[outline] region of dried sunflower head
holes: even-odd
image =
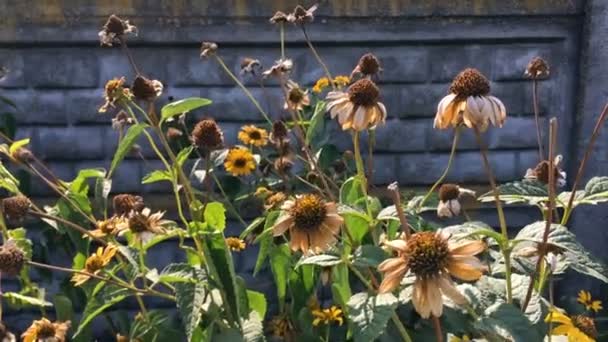
[[[137,27],[130,24],[128,20],[123,20],[112,13],[104,25],[102,29],[98,34],[100,42],[102,46],[111,46],[117,43],[121,43],[125,36],[130,33],[137,34]]]
[[[212,119],[203,119],[197,123],[193,130],[191,134],[191,137],[193,144],[203,151],[212,151],[220,148],[223,146],[224,140],[223,133],[218,124]]]
[[[160,81],[156,80],[151,80],[140,75],[138,75],[134,81],[131,89],[133,94],[135,98],[139,100],[152,102],[162,95],[163,85]]]

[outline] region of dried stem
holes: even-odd
[[[280,22],[279,24],[280,32],[280,38],[281,56],[281,60],[284,60],[285,58],[285,33],[284,22]]]
[[[137,76],[141,75],[133,57],[127,45],[125,37],[121,37],[119,38],[122,49],[127,56],[130,64],[132,68],[136,75]]]
[[[336,89],[336,84],[332,81],[333,79],[328,68],[321,58],[317,51],[312,44],[311,40],[310,40],[305,27],[304,25],[301,25],[301,28],[308,46],[319,63],[323,69],[334,90]]]
[[[536,131],[539,153],[539,161],[544,161],[544,153],[542,139],[541,135],[540,118],[538,99],[538,82],[536,78],[534,78],[532,87],[533,103],[534,116],[535,116]]]
[[[444,337],[442,332],[441,323],[438,317],[432,315],[431,318],[434,328],[436,336],[436,341],[438,342],[442,342],[444,341]]]
[[[487,154],[487,149],[483,141],[479,131],[475,126],[474,130],[477,142],[479,146],[482,159],[494,197],[496,205],[501,232],[504,239],[507,240],[508,236],[506,220],[500,199],[500,195],[490,163]],[[505,247],[502,251],[504,259],[505,265],[506,290],[507,300],[508,304],[512,302],[511,266],[510,251]]]
[[[373,180],[374,172],[374,165],[373,152],[375,144],[375,130],[368,130],[368,140],[367,173],[367,178],[371,180]]]
[[[573,184],[570,197],[568,203],[561,221],[561,225],[566,225],[571,214],[574,199],[576,194],[576,190],[579,183],[583,175],[586,163],[593,149],[596,140],[599,135],[600,130],[608,114],[608,102],[604,107],[597,121],[593,131],[589,142],[584,153],[583,159],[582,159]]]
[[[443,181],[447,175],[449,171],[454,158],[460,134],[460,127],[456,127],[454,131],[454,135],[450,154],[446,168],[443,173],[437,181],[432,186],[418,206],[419,211],[435,190]]]
[[[535,271],[530,277],[530,283],[521,310],[525,312],[532,295],[536,277],[540,276],[542,263],[543,264],[546,253],[548,237],[550,232],[553,219],[553,210],[555,206],[555,164],[549,161],[548,192],[549,199],[547,204],[546,215],[546,223],[542,241],[538,248],[538,259],[536,264]],[[550,161],[554,158],[557,141],[557,119],[553,117],[550,121],[549,139],[549,155],[548,157]]]
[[[392,195],[392,199],[396,208],[399,219],[401,223],[401,227],[404,232],[408,240],[411,234],[411,230],[409,225],[401,203],[401,198],[398,183],[393,181],[388,187],[388,189]]]
[[[87,236],[99,243],[105,246],[107,243],[105,240],[95,237],[90,231],[83,227],[77,224],[59,217],[41,212],[29,210],[27,214],[41,218],[52,220],[65,225],[81,233],[82,234]]]

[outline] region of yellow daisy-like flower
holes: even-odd
[[[328,87],[330,83],[329,84],[329,79],[326,77],[321,77],[323,78],[318,79],[312,89],[313,92],[319,94],[317,93],[321,93],[324,89]]]
[[[593,319],[589,317],[581,315],[577,315],[570,317],[556,310],[552,310],[546,317],[545,322],[549,323],[550,322],[555,324],[550,332],[551,335],[563,335],[567,336],[569,342],[595,342],[595,338],[597,335],[597,331]]]
[[[238,135],[238,139],[242,142],[247,145],[253,145],[259,147],[264,146],[268,144],[268,133],[265,129],[259,128],[253,125],[242,126],[240,133],[239,131]]]
[[[254,158],[252,154],[248,149],[240,147],[236,147],[229,150],[225,160],[224,165],[226,171],[236,177],[241,176],[245,176],[250,174],[254,171],[256,167],[256,163]]]
[[[66,342],[66,334],[71,325],[71,321],[59,322],[52,322],[45,318],[40,319],[42,320],[35,320],[32,324],[21,336],[23,342]]]
[[[334,84],[339,87],[343,87],[349,84],[351,80],[349,76],[341,75],[334,77]]]
[[[84,271],[91,274],[96,274],[100,272],[104,267],[108,265],[117,251],[117,247],[113,245],[109,245],[105,247],[99,247],[96,252],[87,258],[85,265]],[[79,273],[73,275],[71,279],[75,286],[79,286],[83,284],[91,278],[90,275]]]
[[[246,245],[245,241],[237,237],[227,237],[229,238],[225,238],[225,241],[230,250],[234,251],[239,252],[245,249]]]
[[[99,108],[99,112],[104,113],[110,108],[114,108],[116,104],[122,101],[130,100],[133,96],[129,88],[125,87],[125,77],[115,78],[107,82],[104,88],[104,97],[105,103]]]
[[[342,310],[335,306],[331,306],[330,308],[326,309],[317,309],[312,311],[312,315],[314,316],[313,325],[318,326],[322,324],[327,325],[333,322],[337,322],[340,326],[344,323],[343,312]]]
[[[91,235],[97,238],[102,238],[108,236],[115,236],[122,231],[128,228],[128,224],[127,219],[123,216],[113,216],[105,220],[97,221],[96,224],[96,229],[91,231]]]
[[[578,296],[577,301],[583,305],[584,305],[586,310],[590,311],[592,310],[597,313],[598,312],[603,309],[601,300],[593,300],[591,295],[589,291],[581,290],[578,294]]]

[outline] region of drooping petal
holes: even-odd
[[[478,258],[472,257],[452,257],[448,265],[448,270],[451,275],[460,279],[464,281],[473,281],[478,279],[482,276],[485,266],[479,262]]]
[[[450,244],[450,250],[452,254],[459,255],[474,255],[478,254],[482,252],[486,249],[486,245],[483,241],[477,240],[472,241],[468,241],[456,244]]]
[[[378,270],[381,272],[389,272],[397,268],[402,267],[406,267],[406,263],[404,259],[401,257],[398,257],[394,258],[388,258],[378,265]]]
[[[388,247],[399,251],[404,252],[407,250],[407,243],[405,240],[401,239],[395,239],[397,240],[385,241],[383,244]]]
[[[458,305],[462,305],[466,303],[467,299],[458,290],[455,286],[452,280],[446,275],[441,275],[438,279],[440,289],[442,293],[448,297]]]
[[[291,215],[287,214],[284,214],[278,218],[277,221],[273,227],[273,236],[279,236],[284,234],[288,228],[292,226],[294,221],[294,219]]]

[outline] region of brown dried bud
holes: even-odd
[[[246,74],[248,73],[254,75],[255,75],[257,70],[258,72],[261,68],[261,64],[259,60],[247,57],[246,57],[242,59],[241,64],[241,74]]]
[[[182,131],[178,129],[173,127],[169,127],[167,130],[166,135],[167,139],[170,140],[174,140],[179,139],[182,135],[183,137],[183,133]]]
[[[215,55],[219,46],[215,43],[211,42],[203,42],[201,45],[201,52],[200,57],[202,58],[206,58]]]
[[[534,57],[529,63],[525,71],[524,75],[530,78],[535,79],[547,78],[550,74],[550,70],[549,66],[545,60],[540,57]]]
[[[545,184],[549,184],[549,176],[550,162],[546,160],[543,160],[535,167],[533,171],[535,176],[537,180]],[[554,169],[554,178],[557,180],[560,176],[560,171],[559,167],[555,166]]]
[[[33,153],[28,149],[24,147],[21,147],[14,151],[12,155],[13,158],[18,161],[25,164],[32,162],[35,158]]]
[[[26,197],[21,195],[16,195],[18,196],[9,197],[2,200],[2,209],[5,216],[8,221],[15,222],[21,222],[26,216],[31,206],[30,200]]]
[[[223,144],[223,134],[220,128],[217,124],[214,119],[203,119],[197,123],[192,132],[192,142],[199,148],[205,151],[210,151],[221,148]]]
[[[292,160],[290,158],[286,157],[278,157],[274,162],[274,167],[278,174],[282,175],[290,172],[294,164]]]
[[[120,43],[121,39],[128,33],[137,33],[137,28],[133,25],[129,24],[129,21],[120,19],[117,15],[112,14],[104,25],[102,29],[98,34],[100,40],[101,46],[111,46],[115,43]]]
[[[124,128],[129,125],[133,124],[134,122],[133,118],[128,115],[124,110],[120,110],[112,120],[112,128],[117,130],[120,129]]]
[[[450,87],[449,91],[457,95],[457,96],[465,98],[471,96],[486,96],[490,91],[490,84],[487,78],[480,72],[476,69],[472,68],[466,68],[455,77]]]
[[[272,129],[270,136],[270,140],[274,143],[279,143],[284,141],[288,139],[289,130],[288,129],[284,122],[280,120],[278,120],[273,122]]]
[[[163,86],[161,82],[157,80],[151,80],[142,76],[137,76],[134,81],[131,90],[136,99],[146,101],[153,101],[161,95],[163,90]]]
[[[13,243],[9,242],[0,247],[0,272],[2,275],[17,276],[25,263],[25,254]]]
[[[285,13],[281,11],[277,11],[269,20],[269,22],[273,24],[280,23],[285,23],[289,21],[289,16]]]
[[[460,194],[460,189],[458,185],[452,184],[442,184],[439,189],[439,197],[440,201],[445,202],[458,198]]]
[[[288,17],[288,21],[293,22],[300,25],[312,22],[314,19],[314,13],[318,7],[316,4],[307,9],[300,5],[297,5],[292,13]]]
[[[351,79],[355,74],[359,73],[365,76],[372,76],[378,74],[382,69],[379,61],[377,57],[371,53],[367,53],[362,56],[359,61],[357,65],[351,74]]]
[[[129,194],[119,194],[114,196],[113,201],[114,212],[116,216],[128,215],[131,211],[138,212],[144,209],[145,206],[143,198],[140,196]]]
[[[266,198],[264,205],[265,209],[268,210],[277,208],[287,199],[287,195],[285,193],[281,192],[277,192]]]

